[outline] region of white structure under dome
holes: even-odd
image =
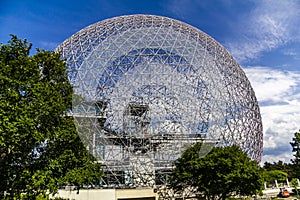
[[[57,49],[66,60],[69,72],[69,78],[75,90],[72,114],[77,122],[79,131],[82,139],[103,165],[106,176],[102,186],[124,187],[129,186],[147,186],[151,187],[166,184],[172,168],[172,162],[179,157],[186,147],[198,141],[202,141],[207,148],[203,149],[202,155],[208,152],[207,149],[216,145],[228,145],[237,144],[253,159],[260,161],[262,152],[262,125],[258,104],[252,88],[242,69],[229,53],[222,46],[209,36],[201,31],[189,25],[169,18],[149,15],[132,15],[113,18],[96,23],[81,30],[62,43]]]

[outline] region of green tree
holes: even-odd
[[[294,164],[300,165],[300,132],[296,132],[294,135],[294,138],[293,138],[291,143],[290,143],[293,149],[291,150],[295,153],[294,155],[295,159],[293,161]]]
[[[294,178],[298,178],[300,175],[300,132],[296,132],[294,135],[294,138],[293,138],[291,143],[290,143],[292,147],[292,152],[294,152],[294,159],[291,159],[291,160],[293,164],[293,176]]]
[[[251,161],[245,153],[237,146],[223,147],[214,147],[210,153],[203,157],[198,156],[201,148],[201,143],[197,143],[185,151],[179,159],[174,162],[175,168],[172,175],[171,187],[176,191],[181,191],[187,188],[194,188],[198,191],[199,195],[203,195],[208,199],[224,199],[232,195],[232,193],[244,195],[252,195],[261,192],[263,184],[261,170],[257,162],[255,161]]]
[[[290,184],[292,187],[293,188],[294,188],[296,194],[298,197],[298,190],[299,184],[298,183],[298,179],[294,178],[292,180],[291,178]]]
[[[268,163],[270,162],[265,162],[263,168],[264,170],[269,171],[277,170],[287,173],[288,177],[286,177],[290,179],[294,177],[294,175],[293,164],[291,163],[284,163],[284,162],[279,160],[278,162]]]
[[[283,181],[287,180],[288,176],[288,174],[287,173],[280,170],[272,170],[270,171],[264,171],[263,174],[264,181],[269,182],[277,180],[278,181]]]
[[[89,183],[94,181],[102,175],[100,167],[89,153],[81,142],[76,130],[73,119],[66,117],[65,111],[71,108],[72,98],[72,88],[68,80],[65,63],[61,60],[59,54],[51,51],[37,50],[36,55],[30,56],[31,45],[25,40],[21,40],[13,36],[7,45],[0,44],[0,199],[6,194],[6,198],[12,199],[13,198],[20,199],[20,193],[26,193],[25,198],[33,199],[37,196],[46,196],[46,192],[55,193],[59,185],[71,182],[79,186],[85,183]]]

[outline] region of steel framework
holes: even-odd
[[[179,157],[186,147],[198,141],[203,142],[205,148],[199,153],[204,156],[215,145],[230,145],[237,144],[253,159],[260,161],[262,152],[262,125],[258,104],[253,90],[244,72],[226,49],[205,33],[191,26],[179,21],[164,17],[148,15],[132,15],[113,18],[96,23],[81,30],[62,43],[56,50],[60,52],[67,63],[69,72],[69,78],[74,88],[73,108],[70,113],[77,121],[82,140],[86,143],[90,151],[103,165],[106,176],[103,181],[103,186],[123,187],[128,186],[153,186],[167,184],[173,161]]]

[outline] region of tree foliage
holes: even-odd
[[[299,184],[298,183],[298,179],[294,178],[292,180],[291,178],[290,184],[291,186],[294,190],[297,196],[298,196],[298,190]]]
[[[292,152],[294,152],[294,159],[291,159],[291,160],[293,164],[293,178],[299,178],[300,176],[300,132],[296,132],[294,135],[294,138],[293,138],[291,143],[290,143],[292,147]]]
[[[269,171],[265,170],[264,169],[263,174],[264,181],[269,182],[275,181],[275,180],[279,181],[283,181],[287,180],[288,176],[289,175],[285,172],[280,170],[271,170]]]
[[[251,161],[249,157],[237,146],[223,147],[214,147],[210,153],[203,157],[198,156],[201,148],[201,143],[197,143],[194,145],[187,149],[175,163],[175,168],[172,175],[171,187],[176,191],[181,191],[187,188],[192,187],[197,189],[198,193],[203,195],[208,199],[224,199],[229,196],[234,192],[237,194],[246,195],[250,195],[255,194],[261,191],[263,184],[261,170],[256,161]]]
[[[76,130],[73,119],[66,117],[65,113],[67,109],[71,108],[72,98],[72,88],[68,80],[65,63],[61,60],[59,54],[51,51],[37,50],[36,55],[30,56],[31,45],[25,40],[21,40],[13,36],[7,45],[0,44],[0,199],[6,193],[8,198],[15,198],[20,199],[20,194],[25,192],[27,197],[33,199],[40,194],[44,195],[47,191],[51,193],[55,193],[59,184],[64,184],[70,182],[79,185],[93,181],[102,174],[100,167],[82,144]]]
[[[280,160],[277,162],[272,162],[274,163],[266,162],[264,163],[263,168],[266,171],[272,171],[277,170],[287,173],[288,177],[286,177],[290,179],[294,177],[294,175],[293,164],[291,163],[284,163],[284,162]]]
[[[293,160],[292,160],[294,164],[299,165],[300,165],[300,132],[296,132],[294,135],[294,138],[293,138],[291,143],[290,143],[292,147],[292,151],[296,154],[294,154],[295,159]]]

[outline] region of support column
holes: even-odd
[[[275,184],[276,188],[279,188],[278,185],[277,179],[276,181],[275,179]]]
[[[264,188],[267,189],[267,184],[268,183],[264,182]]]

